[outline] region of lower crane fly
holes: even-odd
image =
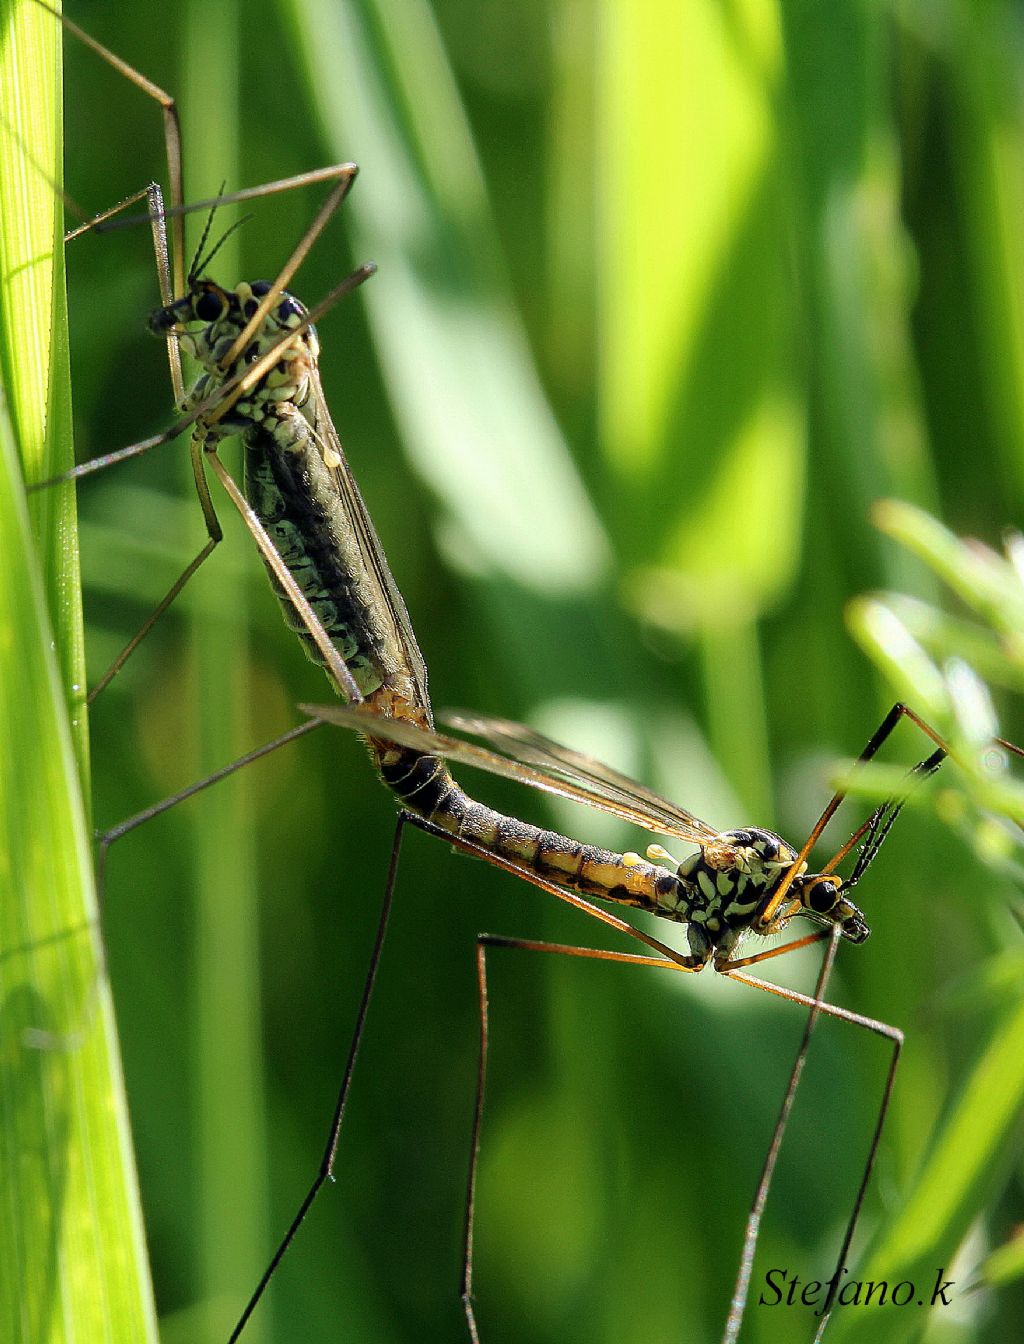
[[[506,719],[461,715],[446,722],[487,741],[487,747],[437,731],[427,687],[427,670],[404,604],[331,419],[319,380],[315,322],[339,297],[372,274],[369,265],[354,273],[310,311],[285,288],[355,177],[351,164],[269,185],[272,190],[333,178],[332,193],[276,280],[222,287],[205,273],[218,248],[204,252],[206,236],[187,274],[182,263],[180,141],[171,101],[138,76],[134,82],[164,103],[172,186],[171,210],[151,190],[150,209],[162,255],[164,220],[173,221],[172,267],[161,266],[162,305],[150,316],[150,330],[167,337],[181,418],[168,432],[76,468],[69,476],[84,475],[193,430],[192,461],[210,539],[94,692],[105,685],[221,538],[204,471],[209,463],[254,536],[286,619],[348,705],[305,707],[310,721],[177,795],[127,820],[102,837],[101,868],[110,844],[133,828],[256,758],[325,724],[344,727],[366,740],[374,768],[400,805],[376,941],[320,1168],[229,1338],[237,1341],[323,1184],[333,1172],[342,1122],[387,927],[404,829],[410,824],[539,888],[646,947],[637,954],[478,935],[477,952],[481,1046],[464,1225],[461,1294],[469,1339],[481,1339],[473,1297],[474,1211],[487,1056],[487,950],[499,945],[695,973],[706,967],[808,1009],[807,1024],[752,1207],[723,1341],[738,1339],[748,1298],[759,1223],[815,1020],[825,1014],[884,1037],[890,1044],[890,1063],[865,1164],[814,1338],[824,1335],[880,1141],[903,1037],[899,1029],[824,1001],[824,988],[839,941],[863,944],[871,930],[852,896],[902,808],[905,793],[880,805],[819,871],[809,871],[809,855],[845,795],[835,794],[799,850],[772,831],[754,825],[721,831],[607,766]],[[605,850],[498,812],[464,792],[447,763],[474,767],[586,805],[695,848],[679,862],[658,844],[640,854]],[[813,996],[805,995],[744,973],[752,966],[819,941],[829,942]],[[895,705],[858,758],[869,761],[905,716],[933,740],[935,749],[908,774],[908,786],[936,771],[948,752],[941,738],[909,708]],[[686,928],[686,955],[592,902],[634,907]],[[241,492],[215,455],[220,439],[237,433],[245,444],[245,491]],[[741,957],[745,936],[775,937],[799,917],[816,927],[793,941]],[[178,351],[185,350],[203,369],[191,390],[182,396]],[[843,878],[837,868],[852,854],[851,872]]]

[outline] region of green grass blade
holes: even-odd
[[[81,633],[74,554],[73,494],[68,489],[34,497],[31,524],[22,489],[22,473],[37,479],[60,468],[68,450],[69,396],[64,323],[64,295],[54,183],[59,180],[59,27],[37,5],[0,5],[0,266],[3,282],[0,429],[0,832],[0,1186],[4,1192],[0,1229],[0,1336],[33,1344],[87,1339],[112,1344],[156,1340],[156,1331],[112,1011],[102,970],[91,862],[76,754],[85,741],[81,718],[73,737],[64,707],[66,694],[80,707],[81,695],[61,689],[81,684]]]
[[[605,572],[608,549],[545,395],[512,302],[471,134],[434,17],[423,0],[402,7],[338,5],[316,1],[281,5],[293,27],[327,141],[338,158],[350,156],[353,145],[372,188],[360,184],[348,205],[358,248],[379,263],[380,273],[364,292],[397,414],[415,467],[446,502],[476,562],[544,595],[591,590]],[[346,56],[344,73],[336,65],[340,52]]]
[[[194,1220],[198,1289],[207,1306],[211,1337],[218,1338],[236,1318],[273,1246],[268,1214],[268,1176],[260,1033],[260,974],[258,880],[254,865],[256,825],[250,777],[244,773],[230,788],[210,790],[186,815],[195,848],[193,935],[188,993],[192,1009],[190,1048],[196,1071],[191,1123],[200,1139]],[[188,602],[190,675],[182,685],[191,777],[200,777],[242,753],[255,741],[252,706],[255,685],[246,633],[246,594],[222,554],[217,554],[199,579],[204,610]],[[202,0],[182,6],[181,83],[175,86],[182,105],[186,199],[215,195],[222,183],[245,186],[240,165],[243,8],[229,0],[212,9]],[[234,234],[217,253],[217,274],[241,278],[241,235]],[[246,1344],[270,1338],[271,1316],[265,1305],[246,1328]],[[180,471],[183,497],[195,504],[191,472],[182,442]],[[227,444],[223,457],[238,477],[240,454]],[[195,1320],[186,1313],[179,1336],[188,1339]],[[231,219],[217,216],[213,228],[222,232]],[[211,66],[219,73],[212,89],[207,78]],[[218,511],[230,514],[230,506],[218,497]]]

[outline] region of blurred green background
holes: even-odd
[[[1024,402],[1022,13],[1016,4],[582,0],[112,4],[81,1],[68,9],[95,36],[179,96],[185,123],[186,194],[194,199],[351,157],[363,170],[354,194],[294,286],[311,303],[356,263],[373,257],[381,273],[321,324],[324,387],[429,663],[434,701],[523,718],[634,773],[716,824],[767,823],[799,842],[830,792],[835,759],[856,754],[895,696],[845,630],[846,602],[881,587],[946,604],[939,581],[869,524],[871,501],[896,495],[997,546],[1005,524],[1022,519]],[[129,837],[112,852],[104,918],[165,1344],[223,1339],[317,1166],[372,936],[394,814],[356,742],[323,733]],[[492,1066],[478,1206],[477,1310],[485,1341],[659,1342],[719,1339],[751,1193],[802,1024],[799,1011],[737,985],[508,953],[493,957]],[[413,834],[337,1168],[246,1340],[458,1340],[459,1244],[477,1046],[473,934],[489,931],[606,945],[601,931],[517,884]],[[1020,1222],[1020,937],[1013,888],[926,807],[902,820],[860,893],[875,934],[863,949],[842,948],[831,997],[907,1030],[908,1045],[857,1248],[878,1275],[930,1285],[940,1264],[959,1282]],[[324,699],[325,685],[284,628],[249,540],[226,515],[227,543],[92,713],[95,824],[105,827],[296,722],[296,701]],[[770,1202],[755,1274],[827,1275],[863,1162],[886,1061],[880,1042],[835,1023],[821,1027]],[[162,351],[143,331],[157,297],[145,230],[83,239],[68,256],[74,393],[80,460],[156,431],[171,415]],[[90,674],[97,676],[203,539],[181,446],[81,487]],[[67,191],[91,213],[164,173],[157,109],[73,41],[66,42]],[[1024,1297],[1013,1285],[939,1310],[846,1311],[830,1338],[1005,1341],[1020,1327]],[[215,267],[222,281],[274,275],[316,206],[309,192],[262,202]],[[605,843],[638,848],[644,839],[489,781],[468,781],[490,802]],[[745,1338],[810,1339],[806,1312],[753,1307]],[[999,700],[1006,735],[1024,738],[1019,697]],[[815,957],[771,970],[807,989]],[[906,730],[891,755],[912,760],[923,746]]]

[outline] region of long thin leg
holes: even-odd
[[[90,35],[44,0],[35,0],[70,33],[118,73],[160,106],[163,118],[165,148],[171,204],[171,245],[169,249],[161,188],[153,182],[144,190],[150,205],[147,217],[151,225],[162,301],[166,306],[171,295],[178,296],[184,292],[183,156],[180,121],[175,101],[168,93]],[[181,404],[184,392],[180,353],[172,334],[167,334],[167,349],[170,375],[176,406]],[[65,236],[65,244],[87,231],[101,227],[122,210],[139,199],[141,194],[134,194],[112,209],[108,209]]]
[[[401,840],[408,815],[401,812],[397,821],[376,936],[361,995],[341,1083],[332,1116],[328,1137],[317,1173],[273,1256],[229,1337],[228,1344],[235,1344],[264,1293],[279,1264],[294,1240],[310,1208],[324,1184],[333,1177],[333,1169],[352,1080],[380,962],[392,905],[400,855]]]
[[[340,166],[337,173],[339,179],[291,254],[282,267],[271,287],[261,299],[249,321],[220,362],[220,367],[225,370],[231,367],[265,319],[338,208],[349,192],[358,172],[356,165],[349,163]]]
[[[949,746],[943,743],[928,757],[909,770],[905,777],[905,792],[880,804],[870,816],[860,825],[820,871],[823,875],[834,872],[852,849],[863,841],[855,866],[850,876],[844,880],[844,887],[848,892],[859,882],[876,856],[902,809],[911,788],[937,771],[945,759],[953,754]],[[897,705],[894,709],[900,709],[934,739],[941,742],[941,738],[911,710]],[[992,744],[1024,758],[1024,749],[1005,739],[996,737]],[[1018,827],[1024,831],[1024,823],[1017,821]]]
[[[316,615],[293,575],[284,562],[262,524],[242,492],[213,449],[206,449],[207,459],[279,583],[315,641],[324,663],[339,692],[351,703],[358,704],[364,699],[352,674],[340,654],[331,641],[322,623]]]
[[[144,199],[149,203],[146,218],[150,222],[161,303],[166,306],[174,299],[166,227],[167,212],[164,206],[162,191],[157,183],[150,184],[63,234],[65,246],[91,231],[97,230],[133,205]],[[180,354],[174,334],[168,331],[166,339],[171,379],[176,405],[182,403],[184,392]]]
[[[97,903],[101,916],[105,905],[107,863],[111,846],[127,834],[256,761],[324,726],[323,720],[311,719],[247,753],[174,794],[159,801],[125,819],[96,836],[97,850],[96,873]],[[58,1037],[47,1031],[34,1030],[26,1035],[26,1044],[39,1049],[74,1049],[85,1039],[98,998],[99,989],[105,975],[105,946],[101,938],[98,945],[101,963],[85,999],[81,1014],[82,1025],[72,1033]]]
[[[833,1310],[841,1279],[879,1147],[895,1082],[895,1077],[904,1040],[902,1032],[890,1027],[884,1034],[888,1035],[893,1048],[880,1106],[867,1157],[851,1214],[837,1258],[835,1267],[817,1331],[814,1338],[814,1344],[818,1344],[822,1338]]]
[[[748,1216],[735,1285],[723,1334],[723,1344],[734,1344],[739,1335],[747,1304],[761,1221],[790,1115],[805,1065],[811,1037],[819,1016],[819,1004],[823,998],[838,946],[839,932],[836,928],[829,937],[829,944],[820,967],[814,991],[814,1004],[809,1011],[801,1040],[789,1077],[785,1093]],[[854,1210],[854,1222],[859,1211],[859,1200]],[[748,964],[758,958],[747,958],[743,964]]]
[[[147,199],[152,183],[129,195],[122,200],[93,216],[85,218],[75,227],[65,231],[63,240],[66,245],[92,231],[102,231],[101,226],[135,204]],[[167,210],[163,211],[165,218]]]
[[[859,1216],[880,1142],[891,1097],[903,1036],[900,1029],[823,1001],[822,996],[835,953],[836,939],[833,933],[812,998],[742,973],[740,968],[822,940],[830,934],[819,932],[766,952],[732,962],[724,961],[715,967],[731,978],[808,1008],[809,1014],[748,1220],[739,1271],[722,1344],[732,1344],[738,1335],[749,1292],[750,1277],[760,1222],[816,1020],[823,1013],[884,1036],[892,1045],[892,1056],[871,1144],[830,1286],[822,1320],[827,1321]],[[569,954],[691,971],[702,969],[694,958],[686,958],[587,901],[555,886],[507,861],[501,860],[412,816],[413,824],[497,865],[652,947],[668,959],[631,956],[588,949]],[[487,1026],[486,993],[481,994],[481,1057],[470,1164],[470,1181],[467,1193],[464,1249],[472,1245],[477,1156],[483,1104]],[[462,1297],[470,1340],[477,1344],[478,1334],[472,1304],[472,1254],[466,1249],[463,1272]],[[566,947],[551,945],[552,950],[570,952]]]
[[[823,1013],[868,1030],[890,1041],[891,1056],[869,1149],[837,1259],[814,1340],[816,1344],[821,1340],[831,1314],[878,1151],[891,1099],[904,1038],[903,1031],[891,1025],[820,1000],[818,988],[813,999],[765,981],[733,971],[725,971],[731,978],[809,1007],[810,1014],[790,1083],[794,1091],[793,1074],[799,1082],[810,1031],[818,1014]],[[743,1259],[723,1344],[735,1339],[739,1327],[730,1335],[729,1326],[736,1308],[737,1294],[742,1286],[744,1295],[749,1288],[750,1269],[747,1260],[752,1262],[753,1247],[750,1243],[750,1222],[744,1244]],[[791,1103],[788,1087],[779,1121],[784,1129]],[[765,1166],[769,1181],[775,1158],[770,1149]],[[750,1218],[759,1220],[760,1214],[756,1195]],[[830,958],[826,958],[821,969],[826,973],[830,968]],[[764,1171],[757,1190],[759,1194],[766,1176]]]
[[[169,212],[165,207],[163,193],[158,183],[151,183],[64,234],[64,247],[92,231],[101,231],[126,209],[144,199],[149,203],[146,215],[134,217],[137,222],[148,222],[150,226],[161,301],[164,306],[169,305],[175,297],[172,278],[172,260],[169,250],[166,223]],[[180,406],[184,400],[184,386],[181,357],[176,335],[173,331],[168,331],[165,338],[170,376],[175,406]]]
[[[489,999],[487,985],[486,952],[489,947],[543,952],[652,968],[696,972],[700,967],[688,967],[664,958],[528,940],[481,933],[476,937],[476,961],[480,1031],[477,1079],[464,1213],[463,1252],[460,1292],[470,1344],[481,1344],[474,1308],[473,1271],[475,1211],[480,1145],[484,1108],[489,1036]]]
[[[450,847],[482,860],[534,886],[617,931],[645,945],[667,961],[685,971],[700,969],[708,963],[702,958],[683,954],[631,924],[588,900],[549,881],[537,874],[464,838],[454,835],[415,815],[408,815],[408,822],[426,833],[437,837]]]
[[[199,552],[175,580],[139,629],[118,654],[87,694],[86,703],[91,706],[132,655],[160,618],[176,599],[207,558],[212,554],[223,536],[210,536]]]
[[[159,105],[163,115],[165,147],[172,207],[181,207],[183,203],[183,185],[181,129],[175,100],[164,90],[84,31],[64,14],[56,10],[44,0],[35,0],[39,5],[50,13],[71,34],[127,80]],[[172,223],[174,291],[178,296],[184,292],[184,228],[182,215],[175,212]]]
[[[121,821],[98,836],[97,883],[99,896],[102,904],[106,863],[110,847],[125,835],[260,759],[324,726],[323,720],[310,719],[252,750],[192,784]]]
[[[393,895],[402,833],[406,821],[537,886],[601,922],[647,945],[659,955],[652,956],[480,936],[487,946],[514,946],[629,964],[694,973],[706,964],[699,958],[685,956],[592,903],[415,816],[401,813],[396,830],[378,933],[357,1016],[356,1024],[320,1168],[229,1339],[232,1344],[239,1336],[324,1183],[332,1175],[343,1117],[377,971]],[[893,1028],[823,1001],[825,968],[812,998],[741,973],[737,969],[821,939],[822,934],[813,934],[790,944],[735,962],[723,962],[718,968],[732,978],[810,1009],[810,1017],[755,1201],[744,1246],[744,1262],[752,1262],[756,1232],[782,1135],[795,1092],[814,1019],[821,1012],[887,1036],[895,1045],[884,1099],[853,1215],[845,1237],[834,1283],[845,1261],[879,1141],[891,1091],[902,1034]],[[323,725],[321,720],[311,720],[109,830],[101,839],[98,869],[102,891],[107,851],[112,843],[128,832],[253,761]],[[470,1338],[478,1339],[472,1305],[472,1235],[479,1136],[483,1112],[487,1022],[485,973],[479,961],[481,1049],[467,1197],[462,1294]]]
[[[722,1344],[731,1344],[738,1334],[749,1290],[750,1272],[761,1216],[814,1026],[821,1013],[884,1036],[893,1045],[892,1057],[870,1149],[833,1277],[823,1319],[827,1319],[857,1223],[879,1145],[892,1091],[903,1035],[898,1028],[824,1001],[821,997],[835,952],[834,934],[821,969],[813,998],[743,973],[739,968],[821,940],[830,934],[818,932],[781,947],[734,962],[724,960],[715,967],[730,978],[809,1009],[809,1015],[751,1211],[744,1242],[740,1270]],[[551,884],[538,875],[448,833],[413,815],[407,819],[419,828],[544,890],[587,914],[649,946],[661,956],[647,957],[588,949],[578,955],[693,972],[705,964],[695,957],[686,957],[583,898]],[[471,1244],[479,1130],[482,1116],[485,1063],[485,1043],[481,1048],[482,1069],[478,1076],[477,1099],[470,1163],[470,1184],[467,1194],[464,1247]],[[477,1344],[476,1324],[472,1304],[472,1257],[464,1258],[462,1297],[470,1340]],[[481,1041],[487,1041],[486,995],[481,1000]],[[562,945],[549,945],[555,950],[569,952]]]
[[[175,439],[201,419],[214,424],[277,363],[282,349],[298,334],[318,321],[345,296],[375,273],[374,263],[366,263],[353,272],[335,287],[293,327],[257,362],[240,370],[166,429],[155,435],[81,463],[59,474],[41,481],[27,483],[26,490],[30,493],[80,479],[142,455]]]
[[[241,203],[291,191],[359,174],[357,165],[349,161],[324,166],[256,185],[177,205],[166,206],[162,214],[166,220],[198,213],[208,213],[223,206]],[[115,232],[147,223],[149,213],[130,216],[115,221],[102,214],[85,223],[76,233],[94,231],[101,233]],[[110,211],[110,216],[118,212]]]
[[[152,182],[145,188],[106,210],[88,222],[65,234],[65,244],[112,218],[141,199],[147,199],[158,280],[162,302],[167,305],[172,299],[171,277],[162,194],[158,185]],[[219,525],[214,515],[214,521],[218,535],[214,537],[207,518],[209,540],[176,580],[140,629],[119,653],[85,698],[90,706],[129,658],[163,613],[173,602],[221,539]],[[185,397],[179,348],[173,333],[169,331],[166,338],[170,376],[176,405]]]
[[[745,967],[763,962],[831,938],[832,929],[823,929],[797,939],[742,958],[729,958],[715,963],[716,970],[725,973],[731,973]]]
[[[469,853],[476,854],[547,891],[606,924],[650,946],[659,956],[646,958],[628,954],[590,950],[587,955],[597,958],[692,971],[704,964],[697,958],[687,958],[608,912],[529,873],[431,825],[419,818],[402,812],[397,823],[376,941],[365,981],[345,1069],[320,1167],[295,1215],[228,1340],[234,1344],[255,1309],[284,1254],[290,1246],[323,1184],[331,1177],[347,1100],[377,971],[393,897],[402,834],[407,821]],[[100,838],[97,868],[99,891],[104,892],[107,856],[111,845],[126,834],[254,761],[322,726],[324,721],[314,719],[235,760],[214,773],[108,829]]]
[[[486,951],[489,935],[478,933],[476,941],[476,965],[479,1021],[480,1027],[477,1074],[464,1209],[462,1269],[460,1283],[460,1295],[466,1322],[467,1331],[471,1344],[480,1344],[474,1308],[473,1266],[476,1197],[481,1135],[484,1110],[489,1039],[489,1002],[486,971]]]
[[[815,1339],[820,1340],[829,1316],[861,1210],[880,1141],[891,1096],[903,1035],[898,1029],[824,1001],[823,997],[837,947],[837,935],[825,932],[773,950],[774,955],[829,937],[829,946],[821,964],[812,998],[729,969],[763,959],[755,956],[736,963],[723,963],[720,969],[731,978],[808,1008],[808,1015],[748,1217],[737,1278],[723,1335],[723,1344],[736,1344],[745,1314],[761,1220],[816,1023],[822,1013],[886,1037],[892,1044],[892,1055],[872,1139]],[[489,1003],[486,972],[487,947],[521,949],[679,971],[698,971],[700,967],[648,956],[481,934],[477,939],[476,950],[480,1038],[476,1094],[470,1148],[464,1218],[463,1261],[460,1291],[470,1344],[481,1344],[473,1301],[473,1259],[477,1179],[485,1094],[489,1031]]]
[[[907,794],[886,800],[857,828],[843,845],[835,852],[822,869],[822,873],[833,873],[852,849],[863,841],[863,845],[852,875],[843,883],[847,891],[857,884],[876,855],[904,806]],[[908,771],[905,777],[907,788],[933,774],[941,765],[949,753],[944,749],[939,749]]]
[[[333,181],[335,185],[243,331],[225,357],[221,367],[229,368],[278,298],[348,192],[358,170],[349,162],[250,188],[215,201],[184,205],[181,128],[175,100],[162,88],[88,34],[44,0],[36,0],[70,33],[162,109],[171,206],[165,211],[159,187],[153,184],[147,189],[150,209],[145,217],[151,222],[162,303],[185,293],[184,215],[194,210],[293,189],[324,181]],[[216,547],[223,537],[195,447],[192,464],[209,539],[174,583],[140,629],[114,660],[87,697],[88,704],[105,688]],[[261,531],[253,534],[314,638],[339,690],[351,701],[361,698],[346,667],[290,575],[282,576],[283,565],[265,549],[272,544]],[[97,469],[157,446],[202,419],[208,427],[217,423],[257,380],[251,369],[238,379],[233,395],[231,385],[219,390],[207,403],[194,409],[165,436],[159,436],[85,465]],[[175,405],[182,405],[184,398],[180,353],[172,331],[166,340]],[[111,217],[142,197],[139,193],[104,213],[70,235],[110,225]],[[272,350],[268,362],[260,361],[260,378],[278,362]],[[56,479],[72,479],[87,472],[77,469]],[[170,262],[165,220],[171,219]],[[370,271],[365,268],[357,274],[363,280]],[[251,532],[253,522],[243,514]]]
[[[846,796],[848,790],[842,789],[835,793],[817,820],[800,852],[776,890],[760,918],[765,928],[775,919],[786,898],[792,884],[824,830]],[[854,772],[872,759],[903,718],[908,718],[937,745],[940,754],[929,759],[935,761],[934,769],[949,752],[949,747],[943,738],[913,710],[901,702],[897,702],[889,711],[858,757],[853,768]],[[871,826],[870,818],[855,836],[830,862],[822,871],[828,873]]]
[[[338,689],[349,701],[358,703],[362,697],[342,659],[253,511],[204,436],[197,432],[193,437],[192,456],[194,479],[209,539],[182,573],[135,636],[121,652],[89,696],[89,703],[112,679],[222,539],[222,531],[202,468],[204,455],[209,456],[225,489],[288,597],[313,636]],[[82,464],[48,480],[28,485],[30,492],[89,475],[169,442],[194,425],[214,426],[236,402],[277,364],[282,349],[300,332],[319,320],[339,301],[373,274],[373,265],[363,265],[344,279],[256,363],[243,369],[164,432]]]

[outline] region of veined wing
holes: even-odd
[[[332,474],[360,555],[364,563],[368,582],[372,590],[372,605],[380,620],[386,612],[395,646],[401,650],[418,692],[421,707],[430,713],[426,665],[416,639],[404,601],[388,565],[383,549],[370,516],[349,466],[324,398],[318,371],[312,369],[310,376],[314,429],[321,451],[332,465]]]
[[[682,840],[703,847],[717,838],[717,833],[701,821],[618,774],[616,785],[599,779],[571,778],[565,762],[548,769],[440,732],[424,729],[409,721],[376,715],[358,706],[301,704],[303,713],[376,739],[387,741],[512,780],[610,814],[646,830]]]
[[[577,751],[525,725],[499,717],[447,709],[439,717],[446,726],[485,740],[495,748],[539,769],[618,801],[624,806],[645,811],[650,817],[676,828],[675,833],[687,832],[687,838],[700,835],[706,842],[716,839],[719,833],[698,817],[598,759]]]

